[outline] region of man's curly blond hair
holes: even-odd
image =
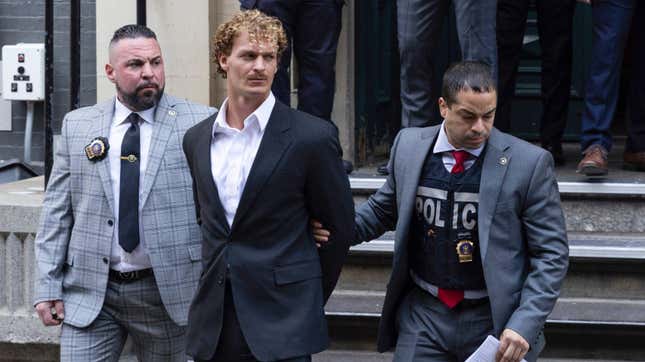
[[[251,43],[266,42],[277,45],[277,59],[279,62],[280,57],[287,46],[287,38],[281,22],[277,18],[269,16],[255,9],[253,10],[244,10],[237,13],[228,21],[219,25],[213,38],[213,51],[214,61],[217,66],[217,71],[226,79],[226,73],[221,67],[219,63],[219,58],[223,55],[228,57],[231,53],[235,39],[241,32],[246,31],[248,32]]]

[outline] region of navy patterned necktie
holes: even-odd
[[[120,187],[119,202],[119,244],[126,252],[130,253],[138,246],[140,241],[139,234],[139,189],[140,167],[140,131],[139,124],[141,117],[136,113],[131,113],[126,120],[131,124],[123,139],[121,149]]]

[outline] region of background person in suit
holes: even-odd
[[[422,127],[431,125],[434,117],[433,108],[433,94],[438,94],[432,90],[436,55],[444,20],[447,16],[450,3],[454,5],[457,30],[462,58],[466,60],[474,60],[481,61],[491,66],[491,71],[496,74],[497,66],[497,53],[495,28],[496,0],[397,0],[397,29],[401,69],[400,67],[401,82],[400,86],[402,111],[401,117],[402,127]]]
[[[571,82],[572,39],[573,17],[576,0],[537,0],[535,4],[537,11],[539,40],[541,52],[541,94],[543,111],[540,126],[540,140],[542,147],[551,152],[556,165],[563,165],[565,161],[561,143],[566,124]],[[495,127],[504,132],[511,131],[511,106],[515,93],[515,86],[529,8],[529,0],[497,0],[497,37],[499,68],[499,92],[495,123]]]
[[[638,171],[645,171],[645,86],[645,33],[642,25],[645,20],[645,5],[644,1],[628,0],[586,0],[592,5],[592,44],[590,68],[585,90],[584,107],[581,123],[581,150],[583,156],[577,167],[577,172],[589,176],[600,176],[608,174],[608,162],[607,157],[612,148],[611,124],[614,118],[619,96],[620,77],[624,51],[632,28],[631,41],[631,63],[628,102],[628,112],[630,120],[627,127],[627,140],[623,157],[623,168]]]
[[[401,131],[394,142],[389,165],[391,171],[384,185],[356,210],[357,242],[373,240],[388,230],[396,229],[393,265],[379,327],[378,350],[385,351],[396,345],[394,361],[464,361],[490,334],[501,339],[497,361],[535,361],[544,345],[542,327],[556,300],[568,265],[568,248],[564,220],[553,170],[553,161],[549,152],[492,128],[497,99],[495,83],[487,66],[480,63],[463,62],[452,65],[445,74],[439,106],[444,120],[440,126],[424,128],[409,128]],[[324,243],[329,233],[314,221],[316,240]]]
[[[226,80],[227,97],[219,112],[190,129],[186,134],[183,145],[194,182],[196,214],[203,233],[203,269],[197,292],[190,309],[187,337],[189,354],[197,361],[311,361],[310,355],[326,348],[329,342],[323,306],[335,285],[352,236],[354,211],[348,179],[343,169],[335,129],[329,122],[290,108],[275,99],[270,90],[280,55],[286,46],[286,37],[279,20],[254,9],[238,13],[218,28],[214,37],[214,51],[218,69]],[[321,218],[335,234],[335,239],[318,252],[308,224],[309,217]]]
[[[142,361],[186,361],[184,334],[189,303],[197,285],[201,257],[200,230],[195,224],[190,174],[181,150],[181,139],[188,128],[213,113],[212,109],[163,94],[165,82],[163,58],[155,34],[143,25],[126,25],[115,32],[109,47],[109,62],[105,67],[107,76],[116,86],[117,96],[103,103],[69,112],[64,119],[54,165],[45,196],[40,226],[36,238],[37,279],[34,304],[43,323],[49,326],[63,323],[61,338],[61,361],[117,361],[128,334],[133,338],[138,359]]]
[[[434,72],[443,25],[451,3],[454,7],[457,32],[462,59],[480,61],[489,65],[495,77],[497,73],[497,52],[495,27],[496,17],[496,0],[397,0],[397,32],[400,66],[401,127],[425,127],[436,123],[433,98],[439,93],[433,86],[435,76]],[[387,163],[377,167],[378,174],[388,175]]]

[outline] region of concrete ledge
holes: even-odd
[[[24,311],[8,314],[4,311],[0,311],[0,343],[4,342],[20,344],[28,344],[32,343],[39,344],[51,344],[55,345],[59,344],[60,326],[52,327],[44,327],[34,312],[30,309],[29,311]]]
[[[41,176],[12,183],[0,184],[0,232],[27,233],[35,233],[37,229],[44,195],[44,177]]]

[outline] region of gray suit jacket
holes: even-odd
[[[114,202],[108,157],[92,163],[86,156],[83,148],[98,136],[108,138],[114,111],[114,98],[101,104],[83,108],[68,113],[63,122],[60,140],[44,200],[40,226],[35,241],[36,247],[37,273],[35,291],[35,303],[48,300],[63,299],[65,307],[65,323],[84,328],[95,319],[102,307],[106,290],[113,235]],[[171,318],[180,325],[186,325],[188,307],[195,291],[201,268],[201,235],[195,219],[191,177],[181,148],[183,136],[187,129],[214,113],[213,109],[164,94],[156,109],[148,163],[142,186],[141,200],[143,207],[140,215],[147,248],[163,303]]]
[[[487,288],[490,299],[495,332],[497,338],[506,327],[520,333],[529,343],[531,348],[525,359],[534,361],[544,345],[543,326],[555,303],[568,266],[568,244],[564,219],[553,169],[553,160],[546,151],[493,128],[484,157],[480,188],[478,227],[482,261]],[[394,142],[390,158],[390,173],[385,184],[357,210],[357,242],[371,240],[388,230],[396,229],[393,269],[388,287],[379,329],[378,350],[384,351],[394,347],[397,338],[395,322],[396,310],[410,285],[407,242],[419,178],[426,157],[430,152],[440,126],[424,128],[408,128],[401,131]]]

